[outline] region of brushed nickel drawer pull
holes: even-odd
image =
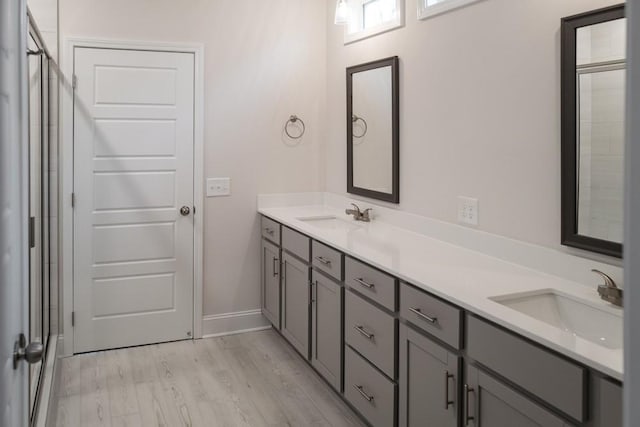
[[[271,228],[267,227],[264,229],[266,233],[272,236],[274,235],[275,230],[274,230]]]
[[[374,336],[374,334],[367,333],[362,326],[357,325],[353,327],[356,330],[365,337],[370,340],[373,340]]]
[[[453,400],[449,400],[449,380],[454,378],[454,375],[451,374],[447,371],[445,371],[445,391],[444,408],[446,411],[449,407],[449,406],[454,404],[456,402]]]
[[[316,281],[312,281],[311,283],[310,281],[311,293],[311,302],[314,303],[316,302],[317,298],[317,290],[318,282]]]
[[[433,324],[437,323],[438,321],[437,317],[432,317],[428,316],[422,312],[420,308],[416,308],[410,307],[409,310],[423,319]]]
[[[354,384],[353,386],[368,402],[372,402],[374,400],[374,396],[370,395],[369,395],[364,391],[363,386],[357,385]]]
[[[375,284],[366,282],[363,278],[354,278],[355,281],[361,285],[369,289],[371,289],[375,287]]]
[[[329,266],[331,266],[331,260],[328,260],[321,256],[319,256],[314,258],[324,265]]]
[[[474,393],[474,389],[468,386],[470,385],[466,384],[465,383],[464,388],[466,396],[465,409],[465,426],[469,426],[469,421],[476,419],[474,417],[469,415],[469,397],[470,393]]]

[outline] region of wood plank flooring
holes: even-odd
[[[217,338],[169,343],[92,353],[61,359],[62,368],[56,426],[61,427],[114,426],[156,426],[160,427],[205,426],[364,426],[357,417],[332,390],[274,330],[267,330]]]

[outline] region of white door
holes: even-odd
[[[74,353],[191,338],[193,323],[194,237],[193,217],[194,89],[194,54],[186,53],[76,47],[74,51],[74,72],[76,79],[74,108]]]
[[[0,426],[28,426],[28,364],[20,362],[14,369],[13,359],[14,346],[22,333],[28,334],[28,186],[27,97],[26,38],[27,34],[26,19],[26,6],[24,1],[1,1],[0,6],[0,19],[3,23],[0,32],[0,115]]]

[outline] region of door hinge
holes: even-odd
[[[71,314],[71,326],[74,327],[75,325],[75,312],[74,310]]]
[[[75,207],[75,193],[71,193],[71,206],[74,207]]]
[[[196,208],[197,207],[193,206],[193,213],[195,217],[196,212]]]
[[[74,73],[72,76],[72,88],[75,89],[77,88],[77,77]]]

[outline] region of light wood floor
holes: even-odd
[[[99,352],[61,359],[62,369],[56,425],[61,426],[168,426],[364,426],[353,413],[330,388],[274,330],[262,331],[217,338],[178,342]]]

